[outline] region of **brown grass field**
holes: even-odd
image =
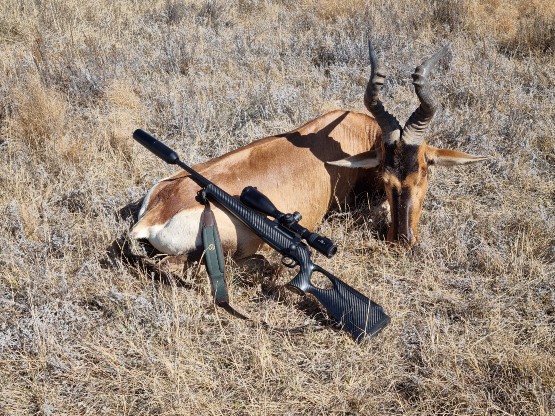
[[[3,0],[0,5],[0,415],[555,415],[555,6],[552,0],[365,1],[166,0],[139,1]],[[319,230],[337,241],[339,253],[331,260],[316,256],[318,262],[383,306],[393,321],[376,337],[358,346],[345,333],[332,328],[314,305],[274,286],[288,281],[285,273],[272,283],[263,272],[228,263],[232,303],[240,310],[283,329],[309,323],[304,334],[277,332],[237,319],[214,307],[203,269],[165,279],[127,264],[110,246],[132,226],[133,205],[155,181],[176,171],[133,142],[131,132],[144,127],[175,148],[190,165],[217,156],[261,137],[291,130],[334,108],[364,111],[363,92],[370,73],[366,43],[369,34],[389,74],[382,100],[403,122],[418,105],[409,76],[420,61],[448,41],[452,50],[431,77],[441,107],[427,137],[431,144],[492,157],[487,162],[467,167],[434,169],[421,223],[420,243],[408,254],[394,250],[378,237],[383,226],[375,194],[329,215]],[[278,263],[279,257],[268,253],[268,261]]]

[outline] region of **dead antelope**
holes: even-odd
[[[303,215],[302,225],[310,229],[314,228],[337,201],[344,201],[357,190],[385,189],[392,220],[386,239],[412,246],[418,239],[418,224],[427,187],[427,170],[430,165],[454,166],[483,160],[487,157],[473,156],[462,152],[432,147],[424,142],[424,134],[436,110],[437,105],[430,89],[428,77],[431,69],[446,52],[448,47],[443,47],[414,71],[413,82],[420,104],[402,128],[397,119],[385,110],[378,96],[386,76],[378,63],[375,52],[369,44],[372,73],[364,97],[365,106],[373,116],[347,111],[336,110],[323,115],[291,132],[258,140],[246,146],[204,163],[196,165],[194,169],[232,195],[239,195],[245,186],[255,186],[272,200],[280,211],[287,212],[300,211]],[[165,254],[197,257],[201,251],[200,218],[203,208],[195,198],[200,188],[185,172],[181,171],[155,185],[146,195],[139,213],[139,220],[131,232],[131,238],[146,239],[157,249]],[[224,248],[238,259],[253,255],[262,244],[261,240],[236,219],[216,206],[214,210]]]

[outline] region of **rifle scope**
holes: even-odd
[[[244,188],[240,196],[240,200],[246,205],[260,212],[276,219],[278,223],[287,229],[297,234],[307,242],[312,247],[329,258],[331,258],[337,251],[337,246],[329,239],[316,233],[310,231],[303,227],[298,223],[302,218],[300,213],[296,212],[292,214],[285,214],[279,211],[271,201],[255,187],[249,186]]]

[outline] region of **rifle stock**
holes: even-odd
[[[293,259],[300,268],[299,272],[285,287],[301,295],[308,293],[315,297],[324,307],[329,314],[359,343],[366,337],[374,335],[387,325],[390,320],[381,307],[359,292],[332,274],[312,262],[310,258],[310,251],[305,243],[296,235],[283,227],[276,221],[270,220],[220,188],[181,161],[174,151],[142,130],[136,130],[133,135],[135,139],[153,153],[168,163],[176,164],[191,174],[192,179],[196,181],[203,189],[204,194],[224,208],[242,222],[267,244],[284,256]],[[333,286],[328,289],[319,288],[311,283],[311,275],[316,272],[322,273],[329,279]]]
[[[355,341],[360,342],[367,337],[375,335],[390,322],[390,318],[384,312],[381,306],[377,304],[329,272],[311,262],[312,268],[308,265],[307,270],[303,272],[302,267],[300,273],[285,286],[296,292],[295,288],[304,287],[304,293],[312,294],[323,306],[326,310],[342,327],[346,332],[350,333]],[[311,278],[314,272],[322,273],[333,284],[332,288],[326,289],[315,286],[311,282]]]

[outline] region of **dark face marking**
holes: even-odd
[[[394,144],[388,144],[384,145],[384,169],[395,176],[400,182],[404,181],[408,175],[419,171],[419,162],[418,158],[419,150],[419,146],[415,145],[404,144],[402,141],[398,141]]]
[[[391,192],[392,199],[391,203],[392,213],[392,221],[390,233],[391,239],[408,243],[412,241],[414,234],[410,223],[411,215],[411,210],[413,206],[411,195],[411,189],[407,187],[400,188],[402,189],[393,188]]]
[[[426,161],[422,159],[422,148],[417,145],[410,145],[399,141],[394,144],[384,144],[384,156],[383,165],[384,184],[389,200],[392,221],[388,235],[388,241],[397,241],[412,244],[416,241],[418,222],[420,216],[423,196],[428,183],[421,174],[425,175],[426,167],[420,165]]]

